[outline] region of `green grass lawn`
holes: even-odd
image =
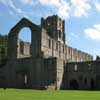
[[[43,91],[37,90],[28,90],[12,89],[5,89],[7,90],[0,89],[0,100],[100,100],[100,91],[79,91],[69,90],[61,91],[63,90],[59,91],[55,91],[41,90]]]

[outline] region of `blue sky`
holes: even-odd
[[[36,24],[40,24],[40,21],[41,17],[47,18],[45,17],[56,14],[60,16],[61,18],[65,20],[66,24],[65,22],[66,28],[65,27],[66,35],[66,42],[68,45],[83,51],[93,55],[93,56],[100,55],[100,15],[100,0],[0,0],[0,34],[8,34],[10,30],[21,18],[26,17]],[[26,33],[31,31],[27,29],[24,29],[20,32],[23,33],[25,32]],[[29,35],[28,37],[25,33],[24,35],[24,39],[29,39]]]

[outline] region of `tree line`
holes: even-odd
[[[7,35],[1,35],[0,33],[0,66],[4,66],[2,65],[6,64],[7,60],[7,49],[8,37]]]

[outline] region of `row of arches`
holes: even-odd
[[[70,80],[69,85],[70,85],[70,89],[79,89],[80,87],[79,88],[80,83],[75,79],[71,79],[73,80]],[[90,82],[90,89],[94,89],[95,87],[95,83],[93,79],[91,79]],[[85,77],[84,81],[84,85],[87,86],[88,82],[87,84],[87,79]]]

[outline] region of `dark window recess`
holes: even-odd
[[[86,86],[87,82],[87,78],[85,78],[84,83]]]
[[[63,45],[63,52],[63,54],[65,50],[64,49],[65,49]]]
[[[61,32],[59,30],[59,38],[61,38]]]
[[[56,50],[58,50],[58,43],[56,43]]]
[[[49,41],[49,48],[51,48],[51,40],[49,39],[48,43]]]
[[[20,53],[23,54],[24,54],[24,43],[22,42],[20,42]]]

